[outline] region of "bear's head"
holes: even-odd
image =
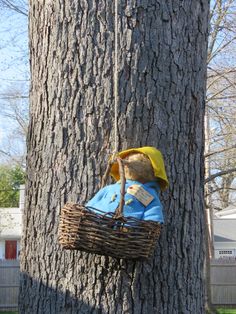
[[[156,181],[156,179],[154,175],[154,171],[150,160],[147,156],[141,153],[132,153],[128,155],[123,159],[124,164],[125,178],[143,183],[146,183],[152,181]]]

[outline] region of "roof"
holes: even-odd
[[[222,219],[213,219],[214,240],[216,242],[236,242],[236,219],[226,219],[220,218]]]
[[[236,207],[235,205],[231,205],[226,208],[215,213],[216,216],[219,217],[225,217],[231,215],[235,215],[235,219],[236,217]]]
[[[5,238],[19,238],[21,237],[22,229],[22,212],[20,208],[0,208],[0,238],[4,239]]]

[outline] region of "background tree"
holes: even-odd
[[[10,1],[0,0],[0,10],[1,14],[0,29],[1,34],[0,53],[0,109],[0,163],[10,163],[17,164],[21,166],[25,166],[25,132],[28,116],[28,100],[29,80],[27,26],[27,1],[19,0]]]
[[[206,160],[209,170],[208,176],[211,176],[211,180],[208,180],[207,192],[208,196],[206,205],[216,209],[222,209],[235,202],[235,191],[236,162],[236,148],[235,144],[236,134],[235,124],[236,118],[236,109],[235,105],[236,93],[236,64],[233,56],[236,50],[236,0],[215,0],[211,2],[210,26],[211,24],[208,49],[208,69],[207,92],[207,107],[209,126],[206,130],[206,134],[208,150]]]
[[[79,252],[63,251],[56,241],[60,208],[67,201],[86,201],[95,191],[104,169],[107,155],[113,148],[114,136],[112,129],[114,122],[113,86],[112,82],[114,55],[114,34],[113,3],[109,1],[63,1],[30,1],[30,50],[32,81],[27,164],[28,177],[21,264],[20,313],[191,313],[204,313],[203,262],[204,224],[203,195],[203,131],[207,46],[208,1],[156,1],[122,2],[119,8],[119,92],[119,149],[151,144],[158,147],[164,152],[170,183],[170,190],[162,196],[166,211],[166,224],[154,257],[147,261],[137,262],[120,260]]]
[[[17,166],[13,167],[9,166],[0,166],[0,207],[18,207],[19,205],[19,193],[20,185],[25,183],[25,173],[23,169],[21,167]]]
[[[4,119],[4,124],[8,124],[7,125],[5,133],[2,146],[0,150],[1,160],[5,163],[17,165],[21,167],[25,168],[26,148],[26,139],[28,124],[28,93],[26,90],[26,95],[22,95],[23,88],[17,89],[14,85],[7,89],[0,99],[1,105],[2,110],[0,115],[0,119]]]

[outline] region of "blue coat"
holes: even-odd
[[[157,221],[163,223],[164,221],[162,209],[163,208],[159,198],[159,194],[160,188],[157,182],[154,181],[143,184],[137,181],[127,180],[125,187],[125,203],[123,211],[125,217],[131,216],[141,220],[148,220]],[[106,186],[102,189],[98,191],[94,197],[85,205],[92,208],[89,209],[96,211],[96,209],[100,210],[106,213],[110,212],[114,213],[120,202],[120,182],[110,185]],[[155,198],[145,207],[136,197],[131,194],[127,193],[127,188],[135,184],[140,186],[146,190],[150,194]]]

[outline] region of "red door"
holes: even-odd
[[[5,243],[5,259],[16,259],[17,257],[17,241],[15,240],[6,240]]]

